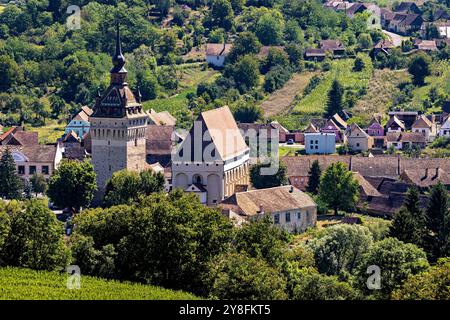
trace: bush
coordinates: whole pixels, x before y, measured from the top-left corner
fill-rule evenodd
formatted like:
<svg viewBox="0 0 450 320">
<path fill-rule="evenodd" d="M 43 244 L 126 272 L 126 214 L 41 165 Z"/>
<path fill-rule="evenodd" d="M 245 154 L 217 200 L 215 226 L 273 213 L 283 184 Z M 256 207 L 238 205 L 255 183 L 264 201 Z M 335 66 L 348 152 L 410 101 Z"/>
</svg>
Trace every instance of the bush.
<svg viewBox="0 0 450 320">
<path fill-rule="evenodd" d="M 292 74 L 292 73 L 291 69 L 286 67 L 276 66 L 270 71 L 266 74 L 265 79 L 264 86 L 263 86 L 265 91 L 269 93 L 273 92 L 278 89 L 282 88 L 285 83 L 289 80 Z"/>
</svg>

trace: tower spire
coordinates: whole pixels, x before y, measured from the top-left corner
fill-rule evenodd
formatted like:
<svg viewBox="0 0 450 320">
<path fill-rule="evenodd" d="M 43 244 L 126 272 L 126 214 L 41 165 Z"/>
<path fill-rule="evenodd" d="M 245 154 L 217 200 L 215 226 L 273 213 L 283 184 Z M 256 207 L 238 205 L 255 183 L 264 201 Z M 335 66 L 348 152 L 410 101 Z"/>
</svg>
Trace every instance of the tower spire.
<svg viewBox="0 0 450 320">
<path fill-rule="evenodd" d="M 125 58 L 122 53 L 120 35 L 120 26 L 117 20 L 116 27 L 116 46 L 114 55 L 112 57 L 113 68 L 111 70 L 111 83 L 117 84 L 121 84 L 125 82 L 127 72 L 124 67 L 125 63 Z"/>
</svg>

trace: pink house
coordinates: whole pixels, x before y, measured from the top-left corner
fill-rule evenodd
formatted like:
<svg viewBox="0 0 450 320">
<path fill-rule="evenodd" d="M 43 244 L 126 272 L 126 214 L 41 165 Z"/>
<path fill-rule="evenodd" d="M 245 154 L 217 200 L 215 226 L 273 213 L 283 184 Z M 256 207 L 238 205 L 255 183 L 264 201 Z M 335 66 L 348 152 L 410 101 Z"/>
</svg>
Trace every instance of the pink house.
<svg viewBox="0 0 450 320">
<path fill-rule="evenodd" d="M 367 132 L 369 136 L 373 136 L 375 137 L 380 136 L 384 136 L 384 129 L 376 118 L 373 118 L 370 123 L 368 129 L 367 127 Z"/>
<path fill-rule="evenodd" d="M 325 125 L 320 131 L 324 133 L 334 133 L 336 137 L 336 142 L 341 143 L 339 142 L 343 142 L 343 137 L 339 127 L 338 127 L 334 121 L 330 119 L 327 122 Z"/>
</svg>

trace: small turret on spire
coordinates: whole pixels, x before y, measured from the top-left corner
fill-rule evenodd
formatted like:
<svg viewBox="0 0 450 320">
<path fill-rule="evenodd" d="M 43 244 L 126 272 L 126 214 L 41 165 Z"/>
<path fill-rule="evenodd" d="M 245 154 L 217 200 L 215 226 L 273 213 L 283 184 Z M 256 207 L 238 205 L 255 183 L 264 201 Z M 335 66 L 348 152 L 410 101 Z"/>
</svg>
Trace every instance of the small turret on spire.
<svg viewBox="0 0 450 320">
<path fill-rule="evenodd" d="M 137 90 L 136 94 L 137 102 L 141 103 L 142 101 L 142 95 L 140 91 L 140 86 L 137 86 Z"/>
</svg>

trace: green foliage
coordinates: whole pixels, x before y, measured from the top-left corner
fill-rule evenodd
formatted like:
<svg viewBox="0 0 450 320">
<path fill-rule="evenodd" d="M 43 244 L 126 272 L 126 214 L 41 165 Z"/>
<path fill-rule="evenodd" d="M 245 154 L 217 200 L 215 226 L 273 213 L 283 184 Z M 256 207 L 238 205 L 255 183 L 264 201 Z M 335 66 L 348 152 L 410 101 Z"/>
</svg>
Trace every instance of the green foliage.
<svg viewBox="0 0 450 320">
<path fill-rule="evenodd" d="M 343 109 L 343 103 L 344 89 L 337 79 L 336 81 L 336 78 L 333 82 L 331 87 L 328 93 L 327 112 L 327 116 L 330 117 L 336 113 L 340 113 Z"/>
<path fill-rule="evenodd" d="M 271 70 L 266 74 L 264 84 L 263 86 L 265 91 L 269 93 L 273 92 L 283 87 L 286 82 L 291 78 L 292 72 L 289 67 L 277 66 Z"/>
<path fill-rule="evenodd" d="M 0 162 L 0 197 L 8 199 L 17 199 L 21 198 L 23 185 L 22 181 L 19 177 L 16 172 L 16 165 L 12 155 L 8 147 L 3 152 Z"/>
<path fill-rule="evenodd" d="M 346 168 L 345 164 L 341 162 L 337 162 L 330 165 L 321 176 L 319 188 L 319 197 L 327 204 L 330 209 L 333 209 L 335 214 L 337 215 L 339 210 L 348 210 L 354 208 L 359 197 L 359 185 L 353 176 L 353 173 Z"/>
<path fill-rule="evenodd" d="M 234 14 L 230 1 L 224 0 L 213 0 L 211 7 L 211 24 L 218 27 L 226 30 L 230 30 L 232 26 Z"/>
<path fill-rule="evenodd" d="M 286 299 L 285 288 L 286 283 L 284 278 L 280 274 L 278 270 L 270 266 L 262 260 L 250 257 L 244 254 L 234 253 L 230 253 L 218 257 L 210 265 L 209 278 L 211 283 L 210 298 L 225 299 L 250 300 L 271 300 Z"/>
<path fill-rule="evenodd" d="M 34 173 L 30 179 L 32 190 L 36 195 L 39 193 L 45 194 L 45 191 L 46 193 L 48 186 L 45 177 L 41 174 Z"/>
<path fill-rule="evenodd" d="M 272 219 L 268 217 L 256 220 L 253 220 L 249 223 L 242 226 L 243 227 L 237 231 L 235 238 L 236 247 L 237 252 L 246 254 L 251 257 L 264 260 L 271 266 L 277 266 L 282 262 L 284 253 L 289 237 L 285 231 L 273 225 Z"/>
<path fill-rule="evenodd" d="M 262 110 L 260 107 L 254 104 L 244 103 L 246 104 L 238 105 L 237 107 L 234 111 L 233 114 L 236 121 L 242 123 L 253 123 L 261 119 L 263 115 Z"/>
<path fill-rule="evenodd" d="M 409 61 L 408 68 L 409 73 L 413 76 L 413 83 L 420 86 L 424 85 L 425 79 L 426 76 L 430 75 L 431 71 L 430 72 L 431 64 L 431 59 L 428 55 L 424 54 L 419 54 L 415 56 Z"/>
<path fill-rule="evenodd" d="M 399 286 L 411 275 L 417 274 L 427 269 L 429 265 L 424 251 L 413 244 L 406 244 L 395 238 L 388 238 L 375 243 L 364 256 L 363 261 L 358 271 L 357 286 L 365 293 L 383 299 L 389 298 L 392 291 Z M 368 290 L 366 282 L 369 275 L 367 272 L 369 266 L 379 266 L 381 274 L 381 288 L 378 290 Z"/>
<path fill-rule="evenodd" d="M 232 63 L 238 60 L 242 56 L 250 54 L 258 54 L 261 47 L 261 44 L 255 34 L 251 32 L 247 31 L 241 33 L 235 41 L 232 48 L 230 53 L 227 59 Z"/>
<path fill-rule="evenodd" d="M 78 210 L 81 207 L 85 207 L 89 206 L 94 196 L 94 192 L 97 188 L 96 181 L 96 176 L 92 164 L 86 161 L 82 162 L 76 161 L 69 161 L 63 160 L 54 172 L 49 181 L 47 194 L 55 205 L 64 208 L 74 208 Z"/>
<path fill-rule="evenodd" d="M 320 183 L 321 171 L 318 160 L 314 160 L 312 164 L 308 173 L 309 177 L 308 182 L 308 184 L 306 188 L 306 191 L 313 194 L 317 194 L 318 192 L 319 187 Z"/>
<path fill-rule="evenodd" d="M 312 240 L 308 244 L 314 253 L 316 262 L 319 272 L 331 275 L 344 275 L 347 273 L 352 274 L 362 262 L 363 254 L 372 246 L 372 235 L 367 227 L 356 225 L 341 224 L 327 228 L 319 237 Z"/>
<path fill-rule="evenodd" d="M 159 192 L 163 190 L 165 181 L 163 174 L 159 173 L 153 174 L 151 170 L 146 170 L 139 172 L 129 171 L 125 169 L 114 173 L 112 177 L 107 184 L 103 204 L 104 206 L 108 207 L 121 204 L 130 204 L 138 200 L 139 196 L 145 196 L 155 192 Z"/>
<path fill-rule="evenodd" d="M 242 93 L 246 92 L 258 85 L 259 81 L 259 65 L 257 59 L 253 56 L 247 55 L 240 58 L 235 64 L 231 65 L 227 65 L 223 75 L 233 79 L 236 85 L 237 89 Z"/>
<path fill-rule="evenodd" d="M 424 235 L 425 237 L 425 219 L 423 211 L 420 206 L 419 190 L 415 187 L 408 188 L 408 191 L 402 209 L 394 215 L 394 219 L 390 228 L 390 235 L 406 243 L 412 243 L 422 247 Z"/>
<path fill-rule="evenodd" d="M 431 267 L 426 271 L 409 277 L 404 283 L 402 287 L 394 291 L 391 298 L 398 300 L 450 300 L 450 262 L 449 258 L 440 258 L 436 265 Z"/>
<path fill-rule="evenodd" d="M 61 270 L 65 268 L 69 261 L 69 253 L 64 244 L 62 224 L 56 220 L 56 218 L 52 211 L 48 209 L 46 203 L 40 200 L 33 200 L 19 204 L 16 203 L 2 207 L 0 210 L 7 213 L 10 219 L 10 229 L 9 233 L 4 241 L 3 249 L 0 253 L 0 259 L 3 265 L 22 267 L 43 270 Z"/>
<path fill-rule="evenodd" d="M 428 234 L 425 238 L 425 247 L 429 256 L 432 261 L 435 261 L 439 258 L 448 256 L 450 249 L 450 231 L 449 220 L 450 222 L 449 199 L 448 192 L 443 184 L 440 181 L 438 184 L 432 187 L 430 194 L 429 202 L 425 212 L 426 226 L 428 230 Z"/>
<path fill-rule="evenodd" d="M 268 188 L 275 187 L 282 185 L 286 185 L 288 183 L 287 172 L 287 168 L 285 164 L 279 161 L 279 167 L 276 173 L 271 175 L 262 174 L 261 169 L 270 167 L 272 163 L 276 163 L 274 162 L 278 160 L 274 160 L 267 164 L 263 163 L 259 163 L 251 167 L 250 172 L 250 179 L 253 186 L 258 189 Z"/>
<path fill-rule="evenodd" d="M 291 289 L 291 293 L 290 298 L 294 300 L 351 300 L 357 298 L 356 290 L 353 289 L 350 284 L 338 280 L 337 276 L 330 276 L 321 274 L 315 269 L 310 267 L 304 268 L 299 267 L 294 263 L 288 263 L 284 271 L 287 275 L 288 279 L 288 285 Z"/>
<path fill-rule="evenodd" d="M 101 279 L 82 275 L 80 290 L 67 290 L 67 275 L 57 272 L 35 271 L 26 269 L 10 268 L 0 268 L 0 286 L 2 289 L 0 296 L 0 300 L 24 300 L 120 300 L 186 300 L 199 299 L 191 294 L 178 291 L 174 291 L 152 286 L 126 282 L 121 282 Z"/>
<path fill-rule="evenodd" d="M 272 11 L 261 16 L 257 22 L 255 32 L 260 42 L 264 45 L 278 45 L 281 43 L 283 36 L 284 20 L 281 14 L 277 11 Z"/>
</svg>

